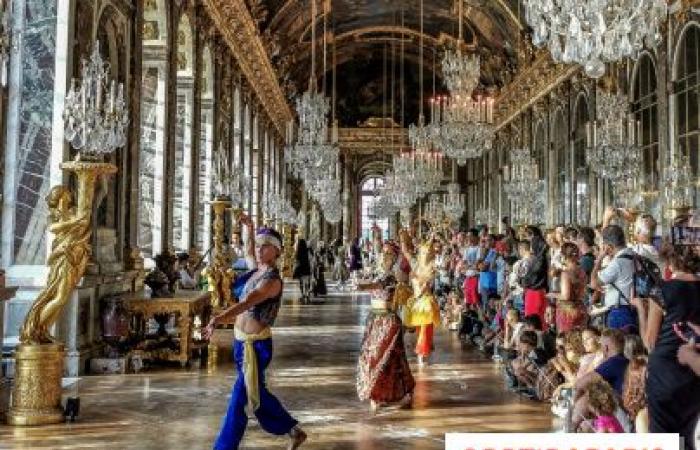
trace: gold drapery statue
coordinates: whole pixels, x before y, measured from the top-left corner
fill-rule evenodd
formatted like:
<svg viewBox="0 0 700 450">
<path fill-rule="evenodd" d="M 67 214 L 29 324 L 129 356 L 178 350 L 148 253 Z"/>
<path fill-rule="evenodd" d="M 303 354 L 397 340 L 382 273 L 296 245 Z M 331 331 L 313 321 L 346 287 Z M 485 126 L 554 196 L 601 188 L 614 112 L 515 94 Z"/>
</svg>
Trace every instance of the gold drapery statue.
<svg viewBox="0 0 700 450">
<path fill-rule="evenodd" d="M 78 206 L 74 206 L 72 193 L 66 186 L 54 186 L 45 199 L 49 207 L 50 221 L 49 229 L 54 235 L 51 254 L 48 259 L 49 272 L 46 285 L 30 308 L 20 333 L 20 341 L 24 344 L 38 344 L 53 343 L 54 339 L 49 335 L 49 329 L 59 318 L 75 287 L 83 276 L 91 251 L 90 241 L 92 232 L 91 217 L 96 177 L 116 173 L 116 166 L 106 163 L 83 161 L 73 161 L 61 164 L 62 169 L 75 173 L 78 180 Z"/>
<path fill-rule="evenodd" d="M 215 199 L 211 204 L 214 212 L 213 231 L 213 236 L 214 246 L 211 264 L 203 270 L 202 275 L 206 277 L 208 282 L 208 289 L 211 294 L 211 305 L 214 310 L 218 310 L 226 307 L 230 305 L 232 301 L 231 287 L 235 277 L 235 273 L 232 267 L 232 262 L 233 256 L 231 250 L 224 245 L 225 224 L 224 219 L 224 213 L 232 207 L 232 202 L 227 199 Z M 232 214 L 232 221 L 235 221 L 236 214 Z"/>
</svg>

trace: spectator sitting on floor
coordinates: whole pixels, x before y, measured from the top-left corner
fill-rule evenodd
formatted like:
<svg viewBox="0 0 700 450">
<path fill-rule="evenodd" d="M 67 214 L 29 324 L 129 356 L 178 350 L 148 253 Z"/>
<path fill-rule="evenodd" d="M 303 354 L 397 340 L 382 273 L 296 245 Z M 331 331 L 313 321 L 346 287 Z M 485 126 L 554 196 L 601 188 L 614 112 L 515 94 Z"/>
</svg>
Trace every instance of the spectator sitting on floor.
<svg viewBox="0 0 700 450">
<path fill-rule="evenodd" d="M 623 355 L 624 345 L 624 335 L 619 329 L 607 329 L 603 331 L 601 338 L 601 345 L 605 359 L 594 371 L 587 374 L 576 380 L 575 387 L 575 402 L 574 413 L 572 417 L 572 422 L 574 429 L 578 429 L 584 418 L 584 414 L 588 409 L 588 399 L 587 392 L 588 388 L 594 381 L 602 379 L 609 384 L 618 396 L 621 396 L 625 377 L 629 360 Z"/>
<path fill-rule="evenodd" d="M 609 384 L 602 380 L 596 380 L 588 386 L 589 411 L 593 418 L 592 422 L 587 421 L 582 430 L 588 432 L 592 431 L 598 433 L 623 433 L 624 429 L 615 415 L 617 404 L 614 393 Z"/>
<path fill-rule="evenodd" d="M 537 336 L 535 332 L 530 330 L 523 331 L 520 337 L 518 348 L 518 355 L 509 365 L 508 371 L 514 378 L 516 382 L 515 386 L 528 395 L 533 396 L 536 382 L 539 375 L 540 368 L 546 364 L 546 359 L 541 349 L 537 348 Z"/>
</svg>

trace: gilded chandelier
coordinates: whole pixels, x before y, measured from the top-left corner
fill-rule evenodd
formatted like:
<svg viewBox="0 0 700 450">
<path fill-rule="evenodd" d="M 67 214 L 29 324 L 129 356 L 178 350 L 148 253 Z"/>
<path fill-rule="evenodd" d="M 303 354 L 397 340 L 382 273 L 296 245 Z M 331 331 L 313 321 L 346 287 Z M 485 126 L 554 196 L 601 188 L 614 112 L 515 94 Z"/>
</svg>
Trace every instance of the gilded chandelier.
<svg viewBox="0 0 700 450">
<path fill-rule="evenodd" d="M 547 46 L 555 62 L 577 63 L 583 66 L 588 77 L 599 78 L 605 73 L 605 62 L 613 62 L 628 57 L 635 57 L 645 45 L 654 46 L 660 39 L 659 25 L 666 17 L 667 11 L 666 0 L 524 0 L 526 20 L 533 30 L 533 44 L 537 46 Z"/>
</svg>

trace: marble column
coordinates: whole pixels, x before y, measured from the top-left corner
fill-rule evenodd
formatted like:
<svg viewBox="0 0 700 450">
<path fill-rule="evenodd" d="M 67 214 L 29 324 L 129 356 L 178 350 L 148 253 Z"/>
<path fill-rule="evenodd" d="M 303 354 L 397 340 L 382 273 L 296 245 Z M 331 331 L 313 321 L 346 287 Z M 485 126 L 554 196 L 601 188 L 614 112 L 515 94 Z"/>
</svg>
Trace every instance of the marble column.
<svg viewBox="0 0 700 450">
<path fill-rule="evenodd" d="M 71 19 L 75 0 L 14 0 L 12 21 L 18 30 L 16 47 L 11 47 L 4 174 L 2 226 L 2 265 L 6 270 L 8 283 L 19 286 L 17 298 L 5 304 L 4 346 L 12 348 L 18 343 L 19 329 L 30 306 L 44 283 L 47 271 L 45 265 L 52 238 L 47 229 L 48 210 L 44 199 L 51 186 L 64 183 L 64 176 L 59 166 L 67 155 L 62 114 L 72 64 Z"/>
</svg>

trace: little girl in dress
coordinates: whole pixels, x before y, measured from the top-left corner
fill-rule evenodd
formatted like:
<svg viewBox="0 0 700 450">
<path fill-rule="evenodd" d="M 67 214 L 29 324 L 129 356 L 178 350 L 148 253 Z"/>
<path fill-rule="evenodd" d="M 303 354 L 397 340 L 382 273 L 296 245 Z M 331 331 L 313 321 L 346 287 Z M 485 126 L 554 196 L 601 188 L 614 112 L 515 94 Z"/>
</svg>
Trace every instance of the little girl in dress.
<svg viewBox="0 0 700 450">
<path fill-rule="evenodd" d="M 589 404 L 591 410 L 595 416 L 593 423 L 593 428 L 596 433 L 623 433 L 624 429 L 614 414 L 616 409 L 616 402 L 613 390 L 607 382 L 600 380 L 591 384 L 588 390 Z"/>
</svg>

